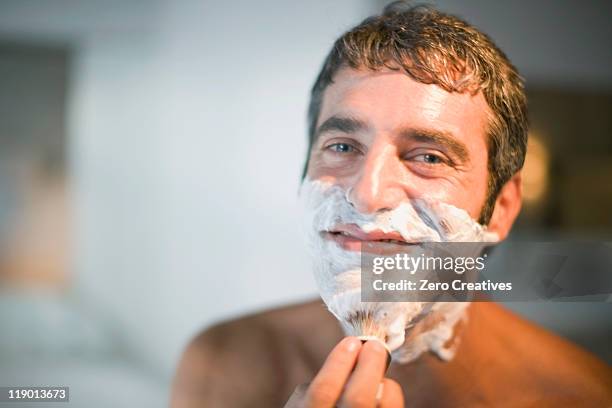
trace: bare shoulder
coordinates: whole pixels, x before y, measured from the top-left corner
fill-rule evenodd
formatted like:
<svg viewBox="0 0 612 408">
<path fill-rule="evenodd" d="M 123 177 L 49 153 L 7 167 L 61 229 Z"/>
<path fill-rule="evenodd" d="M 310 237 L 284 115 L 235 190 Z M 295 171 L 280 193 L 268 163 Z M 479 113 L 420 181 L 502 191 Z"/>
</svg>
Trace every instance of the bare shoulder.
<svg viewBox="0 0 612 408">
<path fill-rule="evenodd" d="M 589 401 L 608 404 L 612 403 L 612 367 L 591 353 L 577 345 L 521 317 L 501 306 L 493 303 L 475 304 L 474 312 L 482 316 L 500 349 L 505 349 L 508 359 L 501 358 L 501 364 L 506 364 L 510 367 L 523 367 L 518 375 L 523 376 L 535 389 L 562 392 L 568 400 Z"/>
<path fill-rule="evenodd" d="M 172 407 L 196 406 L 204 401 L 224 406 L 265 405 L 274 406 L 283 404 L 297 384 L 307 381 L 342 335 L 340 329 L 321 301 L 307 302 L 265 311 L 215 325 L 205 330 L 195 337 L 186 348 L 178 367 L 173 388 Z"/>
</svg>

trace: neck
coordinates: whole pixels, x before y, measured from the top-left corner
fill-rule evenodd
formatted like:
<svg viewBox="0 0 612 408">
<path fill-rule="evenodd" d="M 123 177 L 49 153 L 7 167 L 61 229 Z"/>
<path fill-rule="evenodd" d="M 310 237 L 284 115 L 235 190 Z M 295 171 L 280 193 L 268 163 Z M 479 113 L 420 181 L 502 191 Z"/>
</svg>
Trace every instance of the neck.
<svg viewBox="0 0 612 408">
<path fill-rule="evenodd" d="M 444 349 L 453 351 L 441 355 L 452 358 L 445 359 L 430 347 L 429 352 L 422 352 L 407 363 L 401 363 L 394 359 L 386 375 L 402 384 L 410 384 L 406 390 L 416 405 L 433 406 L 454 406 L 472 391 L 469 389 L 479 382 L 476 378 L 484 357 L 480 355 L 479 344 L 477 340 L 482 333 L 473 333 L 474 326 L 478 326 L 478 312 L 472 313 L 480 305 L 467 303 L 463 306 L 461 316 L 450 329 L 451 333 L 440 338 L 447 338 L 443 345 Z M 408 340 L 419 336 L 424 333 L 432 333 L 426 328 L 435 324 L 434 314 L 425 318 L 430 322 L 421 326 L 420 322 L 413 329 L 419 329 L 419 333 L 410 332 L 407 341 L 400 349 L 413 349 Z"/>
</svg>

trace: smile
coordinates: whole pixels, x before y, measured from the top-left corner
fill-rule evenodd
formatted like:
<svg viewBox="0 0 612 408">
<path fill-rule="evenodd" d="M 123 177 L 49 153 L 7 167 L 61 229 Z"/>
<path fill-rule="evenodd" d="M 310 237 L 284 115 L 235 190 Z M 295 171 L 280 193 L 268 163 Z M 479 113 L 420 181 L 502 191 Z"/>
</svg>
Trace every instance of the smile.
<svg viewBox="0 0 612 408">
<path fill-rule="evenodd" d="M 346 251 L 367 252 L 379 254 L 389 254 L 405 250 L 406 246 L 415 245 L 415 242 L 407 242 L 398 232 L 391 232 L 387 233 L 380 230 L 366 232 L 354 224 L 343 224 L 334 227 L 327 231 L 322 231 L 321 234 L 323 238 L 329 241 L 333 241 Z"/>
</svg>

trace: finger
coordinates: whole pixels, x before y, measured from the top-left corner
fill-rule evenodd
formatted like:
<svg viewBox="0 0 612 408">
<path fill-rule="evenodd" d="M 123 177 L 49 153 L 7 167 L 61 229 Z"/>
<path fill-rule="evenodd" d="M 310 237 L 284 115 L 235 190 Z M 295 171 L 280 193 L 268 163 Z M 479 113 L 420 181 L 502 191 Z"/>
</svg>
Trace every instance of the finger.
<svg viewBox="0 0 612 408">
<path fill-rule="evenodd" d="M 334 405 L 339 398 L 349 376 L 355 364 L 360 349 L 362 348 L 361 341 L 355 337 L 348 337 L 339 342 L 328 356 L 323 366 L 313 380 L 306 394 L 305 403 L 305 407 L 330 407 Z"/>
<path fill-rule="evenodd" d="M 376 404 L 376 395 L 378 386 L 382 381 L 386 366 L 387 356 L 387 351 L 381 342 L 377 341 L 367 341 L 361 348 L 355 369 L 342 396 L 342 402 L 341 406 L 354 407 L 374 407 Z"/>
<path fill-rule="evenodd" d="M 304 384 L 301 384 L 296 387 L 293 393 L 285 405 L 285 408 L 299 408 L 303 407 L 304 400 L 307 390 L 309 386 L 309 382 Z"/>
<path fill-rule="evenodd" d="M 380 384 L 380 388 L 377 395 L 378 403 L 377 407 L 382 408 L 399 408 L 404 407 L 404 399 L 403 392 L 400 385 L 396 382 L 388 378 L 384 378 Z"/>
</svg>

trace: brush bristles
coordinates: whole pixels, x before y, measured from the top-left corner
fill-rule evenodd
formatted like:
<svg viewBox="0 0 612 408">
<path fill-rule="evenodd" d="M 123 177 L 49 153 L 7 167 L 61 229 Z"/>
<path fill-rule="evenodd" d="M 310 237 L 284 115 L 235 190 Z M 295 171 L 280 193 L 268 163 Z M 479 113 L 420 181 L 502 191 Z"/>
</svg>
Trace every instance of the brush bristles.
<svg viewBox="0 0 612 408">
<path fill-rule="evenodd" d="M 351 312 L 345 319 L 345 324 L 348 325 L 351 330 L 353 335 L 366 339 L 369 338 L 377 338 L 386 344 L 387 336 L 386 329 L 375 321 L 374 316 L 374 312 L 370 310 L 360 310 Z"/>
</svg>

